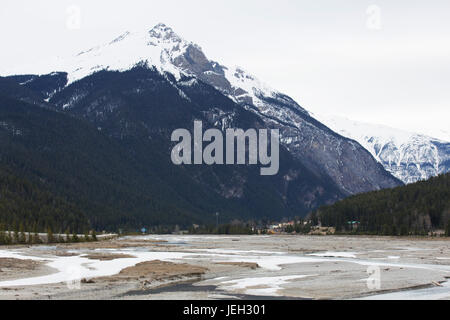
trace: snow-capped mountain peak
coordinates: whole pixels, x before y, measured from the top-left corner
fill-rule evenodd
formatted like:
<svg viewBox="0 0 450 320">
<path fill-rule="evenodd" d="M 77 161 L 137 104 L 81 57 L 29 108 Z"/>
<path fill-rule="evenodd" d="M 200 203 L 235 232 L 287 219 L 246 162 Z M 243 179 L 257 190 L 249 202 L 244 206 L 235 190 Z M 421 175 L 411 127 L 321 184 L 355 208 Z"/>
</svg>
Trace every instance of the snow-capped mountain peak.
<svg viewBox="0 0 450 320">
<path fill-rule="evenodd" d="M 2 75 L 8 75 L 29 73 L 38 74 L 47 74 L 54 71 L 67 72 L 68 76 L 68 85 L 101 70 L 118 71 L 126 71 L 137 65 L 144 64 L 154 68 L 163 73 L 172 73 L 178 81 L 183 76 L 193 76 L 215 87 L 235 101 L 244 105 L 255 107 L 262 113 L 268 116 L 274 116 L 279 115 L 280 111 L 272 108 L 272 104 L 266 101 L 278 100 L 281 105 L 289 106 L 292 110 L 306 114 L 308 113 L 290 98 L 273 89 L 240 67 L 226 67 L 207 58 L 200 46 L 192 42 L 186 41 L 165 24 L 160 23 L 149 30 L 134 32 L 128 31 L 105 43 L 81 52 L 68 58 L 49 61 L 47 67 L 45 61 L 40 67 L 29 68 L 25 71 L 14 69 Z M 291 116 L 287 116 L 285 120 L 290 121 Z"/>
<path fill-rule="evenodd" d="M 406 183 L 412 183 L 421 180 L 425 180 L 433 176 L 450 171 L 450 142 L 445 141 L 420 134 L 397 129 L 382 125 L 360 122 L 337 116 L 327 116 L 313 115 L 319 120 L 335 131 L 346 137 L 350 138 L 357 141 L 373 155 L 376 160 L 380 162 L 383 166 L 395 176 Z"/>
<path fill-rule="evenodd" d="M 179 35 L 174 32 L 172 28 L 168 26 L 163 23 L 159 23 L 150 30 L 149 33 L 150 37 L 154 38 L 159 39 L 162 41 L 171 42 L 182 42 L 183 40 Z"/>
<path fill-rule="evenodd" d="M 150 30 L 143 32 L 133 32 L 127 31 L 111 41 L 102 45 L 81 52 L 74 56 L 67 59 L 62 59 L 58 67 L 60 71 L 67 71 L 69 84 L 85 77 L 100 70 L 125 71 L 130 69 L 138 64 L 143 63 L 156 68 L 162 72 L 169 72 L 178 78 L 181 76 L 181 70 L 174 65 L 172 61 L 186 52 L 187 48 L 193 44 L 184 40 L 180 37 L 169 27 L 161 23 Z"/>
</svg>

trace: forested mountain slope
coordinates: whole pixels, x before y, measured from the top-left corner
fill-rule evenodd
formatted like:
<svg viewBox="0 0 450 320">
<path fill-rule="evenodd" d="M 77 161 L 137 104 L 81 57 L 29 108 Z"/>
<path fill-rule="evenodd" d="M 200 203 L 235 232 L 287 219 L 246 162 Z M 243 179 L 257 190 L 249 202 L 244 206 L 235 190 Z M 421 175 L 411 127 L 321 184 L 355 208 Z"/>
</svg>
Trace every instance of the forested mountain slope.
<svg viewBox="0 0 450 320">
<path fill-rule="evenodd" d="M 391 235 L 424 234 L 437 229 L 449 229 L 450 217 L 450 173 L 422 181 L 392 189 L 371 192 L 350 197 L 329 206 L 322 207 L 313 213 L 313 219 L 325 226 L 334 226 L 339 231 L 346 231 L 355 230 L 364 233 Z M 359 226 L 351 228 L 349 222 L 359 222 Z"/>
</svg>

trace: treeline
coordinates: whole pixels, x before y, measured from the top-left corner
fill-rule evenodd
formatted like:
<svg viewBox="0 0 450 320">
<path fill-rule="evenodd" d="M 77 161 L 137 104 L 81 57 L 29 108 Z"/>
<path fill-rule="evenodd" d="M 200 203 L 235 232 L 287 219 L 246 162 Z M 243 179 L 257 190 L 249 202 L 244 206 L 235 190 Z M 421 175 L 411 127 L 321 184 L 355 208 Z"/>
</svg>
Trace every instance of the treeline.
<svg viewBox="0 0 450 320">
<path fill-rule="evenodd" d="M 58 197 L 30 182 L 11 173 L 7 168 L 0 166 L 0 231 L 8 230 L 14 232 L 20 233 L 25 231 L 34 233 L 52 230 L 58 233 L 82 233 L 89 229 L 88 220 L 82 212 L 72 204 L 62 198 Z"/>
<path fill-rule="evenodd" d="M 83 236 L 79 236 L 75 233 L 71 234 L 67 231 L 65 235 L 60 234 L 54 235 L 50 228 L 44 236 L 36 232 L 33 233 L 29 232 L 25 232 L 22 228 L 19 232 L 18 230 L 12 231 L 5 231 L 4 225 L 0 225 L 0 245 L 26 244 L 30 245 L 48 243 L 46 244 L 59 243 L 67 243 L 88 242 L 97 241 L 97 237 L 95 231 L 93 231 L 90 233 L 86 232 Z"/>
<path fill-rule="evenodd" d="M 196 228 L 192 227 L 189 230 L 189 234 L 208 234 L 231 235 L 251 235 L 257 233 L 251 225 L 246 223 L 238 224 L 231 223 L 229 224 L 225 224 L 217 226 L 210 225 L 200 226 Z"/>
<path fill-rule="evenodd" d="M 288 233 L 305 234 L 309 234 L 309 231 L 310 233 L 312 227 L 310 222 L 309 222 L 301 220 L 299 221 L 298 221 L 293 225 L 289 225 L 284 228 L 284 232 Z"/>
<path fill-rule="evenodd" d="M 450 236 L 450 173 L 431 178 L 431 179 L 400 187 L 357 195 L 347 198 L 332 205 L 319 208 L 311 214 L 311 220 L 315 223 L 336 228 L 337 233 L 355 233 L 381 235 L 425 235 L 433 233 L 437 230 L 444 230 L 446 235 Z"/>
</svg>

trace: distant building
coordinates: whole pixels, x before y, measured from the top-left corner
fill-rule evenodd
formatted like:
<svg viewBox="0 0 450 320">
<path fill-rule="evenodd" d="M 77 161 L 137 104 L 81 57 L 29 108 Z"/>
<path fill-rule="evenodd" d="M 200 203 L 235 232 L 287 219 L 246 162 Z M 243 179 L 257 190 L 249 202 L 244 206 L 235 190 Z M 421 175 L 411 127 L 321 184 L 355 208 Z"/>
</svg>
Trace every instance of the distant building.
<svg viewBox="0 0 450 320">
<path fill-rule="evenodd" d="M 360 222 L 358 221 L 348 221 L 347 223 L 349 226 L 350 230 L 355 230 L 359 228 Z"/>
</svg>

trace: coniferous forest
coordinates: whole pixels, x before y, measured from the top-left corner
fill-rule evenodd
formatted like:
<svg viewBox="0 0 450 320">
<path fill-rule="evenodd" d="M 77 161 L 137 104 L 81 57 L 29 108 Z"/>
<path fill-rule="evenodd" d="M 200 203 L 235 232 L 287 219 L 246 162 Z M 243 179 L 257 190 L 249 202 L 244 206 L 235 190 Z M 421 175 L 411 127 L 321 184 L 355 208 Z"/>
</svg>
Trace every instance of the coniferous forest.
<svg viewBox="0 0 450 320">
<path fill-rule="evenodd" d="M 319 222 L 324 226 L 336 227 L 336 232 L 351 232 L 365 234 L 388 235 L 425 235 L 443 229 L 448 236 L 450 232 L 450 174 L 445 174 L 428 180 L 392 189 L 387 189 L 353 196 L 340 201 L 332 205 L 322 207 L 311 214 L 313 221 Z"/>
<path fill-rule="evenodd" d="M 83 232 L 88 229 L 88 220 L 81 210 L 74 205 L 63 199 L 43 190 L 32 183 L 16 176 L 3 167 L 0 170 L 0 231 L 8 230 L 12 231 L 29 232 L 36 232 L 46 230 L 53 230 L 58 233 L 71 232 Z"/>
</svg>

